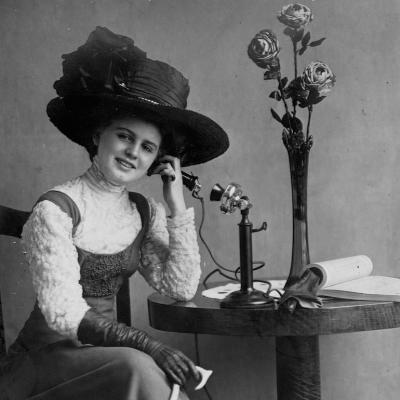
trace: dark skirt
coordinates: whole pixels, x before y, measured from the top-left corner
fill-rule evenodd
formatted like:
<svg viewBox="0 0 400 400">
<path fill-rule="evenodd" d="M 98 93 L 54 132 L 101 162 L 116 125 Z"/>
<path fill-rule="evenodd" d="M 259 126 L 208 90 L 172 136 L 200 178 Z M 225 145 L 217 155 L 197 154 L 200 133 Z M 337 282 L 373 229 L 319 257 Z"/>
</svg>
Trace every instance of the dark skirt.
<svg viewBox="0 0 400 400">
<path fill-rule="evenodd" d="M 171 386 L 164 373 L 156 364 L 152 358 L 143 352 L 134 349 L 123 347 L 103 347 L 87 345 L 81 346 L 70 340 L 65 340 L 47 345 L 40 349 L 8 355 L 1 363 L 0 390 L 0 400 L 20 400 L 24 399 L 37 400 L 168 400 L 171 394 Z M 183 400 L 188 398 L 182 391 L 179 399 Z"/>
<path fill-rule="evenodd" d="M 0 363 L 0 400 L 116 400 L 168 400 L 171 394 L 171 385 L 164 374 L 151 357 L 141 351 L 126 347 L 107 347 L 84 345 L 77 341 L 65 339 L 55 331 L 49 328 L 37 303 L 14 343 L 10 346 L 9 353 Z M 111 319 L 115 317 L 115 295 L 97 298 L 85 298 L 89 305 L 106 317 Z M 187 399 L 186 395 L 181 393 L 181 400 Z"/>
</svg>

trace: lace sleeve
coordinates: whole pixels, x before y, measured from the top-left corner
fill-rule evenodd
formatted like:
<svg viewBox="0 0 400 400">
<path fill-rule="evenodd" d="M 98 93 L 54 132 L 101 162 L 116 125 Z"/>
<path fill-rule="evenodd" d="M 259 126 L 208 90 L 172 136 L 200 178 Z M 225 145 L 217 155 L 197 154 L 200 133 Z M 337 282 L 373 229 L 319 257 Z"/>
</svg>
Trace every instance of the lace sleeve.
<svg viewBox="0 0 400 400">
<path fill-rule="evenodd" d="M 52 202 L 45 200 L 37 204 L 24 227 L 22 235 L 22 242 L 32 276 L 33 286 L 37 296 L 39 306 L 49 327 L 62 334 L 72 338 L 76 338 L 79 324 L 87 310 L 90 308 L 82 296 L 82 288 L 79 283 L 80 277 L 80 270 L 77 252 L 72 240 L 72 219 Z"/>
<path fill-rule="evenodd" d="M 200 265 L 200 258 L 194 221 L 194 212 L 193 208 L 188 209 L 183 213 L 172 218 L 166 218 L 164 207 L 150 198 L 151 219 L 149 230 L 142 244 L 139 271 L 150 285 L 160 293 L 176 299 L 185 301 L 189 300 L 195 295 L 201 274 Z"/>
</svg>

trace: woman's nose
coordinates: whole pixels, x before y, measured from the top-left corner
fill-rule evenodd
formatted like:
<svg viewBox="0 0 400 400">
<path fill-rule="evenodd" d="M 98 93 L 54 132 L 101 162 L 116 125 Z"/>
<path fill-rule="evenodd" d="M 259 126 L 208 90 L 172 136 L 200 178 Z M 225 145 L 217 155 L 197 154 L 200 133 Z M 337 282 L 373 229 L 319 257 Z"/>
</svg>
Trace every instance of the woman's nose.
<svg viewBox="0 0 400 400">
<path fill-rule="evenodd" d="M 139 146 L 137 143 L 133 143 L 126 147 L 125 151 L 126 155 L 133 158 L 137 158 L 139 153 Z"/>
</svg>

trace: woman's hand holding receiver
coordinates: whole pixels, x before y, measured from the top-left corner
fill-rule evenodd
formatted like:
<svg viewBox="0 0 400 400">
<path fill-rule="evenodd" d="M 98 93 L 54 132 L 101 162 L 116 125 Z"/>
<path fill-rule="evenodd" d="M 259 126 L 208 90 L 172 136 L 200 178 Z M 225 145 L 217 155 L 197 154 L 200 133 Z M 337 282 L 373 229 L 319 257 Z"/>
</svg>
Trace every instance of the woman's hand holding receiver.
<svg viewBox="0 0 400 400">
<path fill-rule="evenodd" d="M 164 182 L 163 189 L 163 196 L 171 212 L 171 218 L 185 211 L 186 207 L 183 192 L 183 187 L 181 170 L 179 158 L 168 155 L 164 155 L 159 160 L 160 164 L 154 169 L 153 174 L 160 174 Z"/>
</svg>

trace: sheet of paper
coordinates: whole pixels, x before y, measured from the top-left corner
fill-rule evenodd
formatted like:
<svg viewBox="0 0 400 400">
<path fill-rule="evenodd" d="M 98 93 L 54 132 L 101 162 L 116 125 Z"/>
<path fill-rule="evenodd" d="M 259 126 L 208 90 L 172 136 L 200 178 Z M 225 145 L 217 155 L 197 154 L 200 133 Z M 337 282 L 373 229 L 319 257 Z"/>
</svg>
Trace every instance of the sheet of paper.
<svg viewBox="0 0 400 400">
<path fill-rule="evenodd" d="M 204 290 L 202 293 L 203 296 L 210 298 L 219 299 L 221 300 L 231 293 L 235 291 L 240 290 L 240 283 L 229 283 L 227 284 L 208 289 Z M 271 280 L 271 289 L 282 290 L 287 280 Z M 269 289 L 269 285 L 265 283 L 261 282 L 254 282 L 253 287 L 258 290 L 265 292 Z M 276 291 L 270 294 L 275 297 L 279 297 L 279 295 Z"/>
<path fill-rule="evenodd" d="M 396 278 L 381 276 L 368 276 L 359 279 L 341 283 L 336 285 L 331 286 L 326 290 L 336 290 L 356 292 L 367 294 L 392 295 L 396 295 L 400 296 L 400 279 Z M 323 289 L 321 293 L 324 291 Z"/>
</svg>

